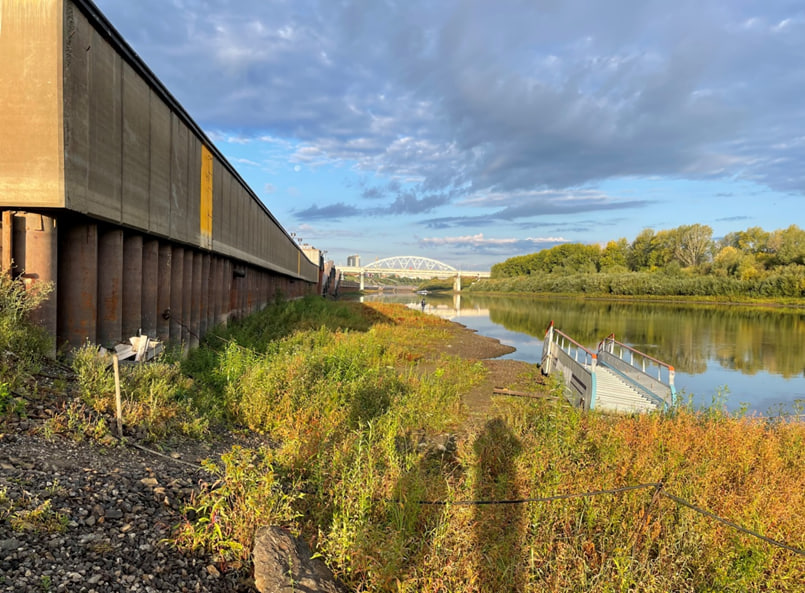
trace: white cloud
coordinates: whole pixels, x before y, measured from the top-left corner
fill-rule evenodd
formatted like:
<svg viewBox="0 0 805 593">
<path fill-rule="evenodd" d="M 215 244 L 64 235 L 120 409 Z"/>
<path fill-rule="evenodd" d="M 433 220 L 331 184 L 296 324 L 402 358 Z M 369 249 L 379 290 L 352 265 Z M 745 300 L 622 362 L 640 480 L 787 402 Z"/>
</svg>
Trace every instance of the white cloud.
<svg viewBox="0 0 805 593">
<path fill-rule="evenodd" d="M 527 216 L 546 204 L 556 211 L 562 198 L 549 195 L 595 185 L 602 180 L 659 176 L 694 179 L 747 177 L 779 190 L 805 193 L 805 168 L 796 139 L 805 135 L 805 36 L 800 34 L 805 17 L 778 0 L 748 5 L 728 0 L 679 0 L 670 12 L 661 0 L 614 0 L 608 3 L 571 0 L 561 2 L 388 0 L 382 3 L 303 0 L 277 3 L 243 0 L 234 12 L 226 0 L 207 0 L 204 12 L 174 7 L 159 0 L 97 0 L 100 6 L 195 118 L 233 143 L 261 139 L 293 154 L 290 160 L 308 165 L 343 163 L 359 172 L 418 184 L 424 192 L 451 193 L 454 205 L 506 208 L 511 216 Z M 598 206 L 617 207 L 616 198 L 580 196 Z M 198 52 L 198 39 L 204 39 L 210 52 Z"/>
<path fill-rule="evenodd" d="M 459 245 L 466 246 L 510 246 L 525 243 L 529 243 L 535 245 L 556 244 L 569 242 L 564 237 L 539 237 L 522 239 L 513 237 L 507 238 L 486 238 L 483 233 L 479 234 L 451 237 L 443 237 L 423 238 L 419 240 L 422 245 L 437 246 Z"/>
</svg>

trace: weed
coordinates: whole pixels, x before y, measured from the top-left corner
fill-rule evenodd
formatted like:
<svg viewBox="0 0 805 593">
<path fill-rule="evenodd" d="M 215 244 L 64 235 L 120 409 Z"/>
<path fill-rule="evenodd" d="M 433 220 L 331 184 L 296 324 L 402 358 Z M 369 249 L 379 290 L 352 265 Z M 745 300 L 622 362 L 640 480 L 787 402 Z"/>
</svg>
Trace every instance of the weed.
<svg viewBox="0 0 805 593">
<path fill-rule="evenodd" d="M 0 277 L 0 380 L 10 381 L 13 386 L 22 381 L 24 377 L 37 369 L 41 360 L 50 351 L 51 339 L 43 329 L 31 323 L 28 318 L 29 314 L 48 298 L 53 288 L 52 284 L 39 284 L 35 290 L 27 290 L 21 280 L 11 278 L 3 273 Z"/>
<path fill-rule="evenodd" d="M 248 557 L 255 529 L 261 525 L 288 524 L 296 517 L 291 504 L 301 496 L 292 485 L 284 485 L 279 481 L 274 465 L 272 453 L 266 449 L 253 450 L 235 447 L 221 458 L 222 468 L 206 462 L 205 466 L 219 476 L 215 483 L 205 485 L 202 489 L 185 508 L 185 522 L 177 528 L 174 542 L 181 547 L 192 550 L 203 549 L 214 554 L 223 562 L 229 563 L 241 561 Z"/>
<path fill-rule="evenodd" d="M 13 512 L 10 518 L 10 524 L 13 530 L 18 532 L 27 531 L 43 531 L 49 533 L 59 533 L 66 530 L 69 519 L 67 515 L 57 512 L 52 509 L 50 500 L 46 500 L 32 509 L 21 509 Z"/>
<path fill-rule="evenodd" d="M 475 426 L 464 417 L 460 398 L 485 372 L 483 365 L 443 355 L 444 322 L 401 307 L 309 300 L 278 302 L 258 314 L 209 335 L 202 346 L 181 362 L 165 358 L 154 365 L 123 369 L 124 421 L 156 439 L 180 433 L 206 437 L 215 427 L 246 428 L 269 436 L 274 448 L 232 448 L 217 466 L 207 463 L 217 480 L 203 486 L 185 509 L 185 521 L 175 529 L 172 542 L 184 550 L 205 550 L 227 565 L 247 561 L 256 527 L 279 523 L 306 538 L 350 589 L 386 591 L 547 591 L 790 590 L 805 574 L 790 554 L 718 524 L 647 489 L 524 505 L 456 505 L 455 501 L 524 498 L 586 492 L 662 480 L 667 491 L 730 520 L 800 548 L 805 547 L 805 427 L 802 423 L 729 416 L 721 408 L 721 391 L 708 409 L 698 410 L 683 403 L 666 414 L 610 416 L 538 400 L 497 401 L 494 420 Z M 51 434 L 64 430 L 91 438 L 108 433 L 113 387 L 106 365 L 90 348 L 76 357 L 81 397 L 48 423 Z M 8 519 L 22 525 L 21 509 L 3 503 L 0 490 L 0 505 Z M 41 529 L 52 509 L 35 506 L 24 518 L 37 510 Z M 561 384 L 548 380 L 547 390 L 561 394 Z"/>
</svg>

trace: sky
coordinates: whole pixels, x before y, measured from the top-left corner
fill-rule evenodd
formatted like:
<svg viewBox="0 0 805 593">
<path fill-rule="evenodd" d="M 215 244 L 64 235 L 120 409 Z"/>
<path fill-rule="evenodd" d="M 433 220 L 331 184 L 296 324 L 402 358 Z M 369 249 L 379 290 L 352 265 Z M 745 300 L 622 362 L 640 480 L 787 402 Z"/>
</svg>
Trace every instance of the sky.
<svg viewBox="0 0 805 593">
<path fill-rule="evenodd" d="M 434 258 L 463 270 L 487 270 L 496 262 L 568 242 L 601 243 L 624 237 L 631 242 L 644 228 L 659 230 L 697 223 L 712 226 L 715 238 L 756 225 L 769 231 L 795 224 L 805 228 L 805 2 L 796 0 L 438 0 L 95 0 L 99 8 L 233 165 L 288 232 L 321 249 L 339 265 L 356 253 L 364 264 L 386 257 L 410 255 Z"/>
</svg>

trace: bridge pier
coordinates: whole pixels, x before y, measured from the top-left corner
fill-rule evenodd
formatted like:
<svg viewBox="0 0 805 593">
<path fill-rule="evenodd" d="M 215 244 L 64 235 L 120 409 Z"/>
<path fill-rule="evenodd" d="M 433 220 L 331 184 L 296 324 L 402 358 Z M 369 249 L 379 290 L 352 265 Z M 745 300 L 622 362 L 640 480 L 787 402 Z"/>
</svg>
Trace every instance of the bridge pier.
<svg viewBox="0 0 805 593">
<path fill-rule="evenodd" d="M 359 288 L 362 292 L 365 288 L 365 275 L 363 271 L 361 271 L 359 275 Z"/>
<path fill-rule="evenodd" d="M 453 289 L 456 293 L 461 291 L 461 277 L 460 273 L 455 276 L 453 285 Z"/>
</svg>

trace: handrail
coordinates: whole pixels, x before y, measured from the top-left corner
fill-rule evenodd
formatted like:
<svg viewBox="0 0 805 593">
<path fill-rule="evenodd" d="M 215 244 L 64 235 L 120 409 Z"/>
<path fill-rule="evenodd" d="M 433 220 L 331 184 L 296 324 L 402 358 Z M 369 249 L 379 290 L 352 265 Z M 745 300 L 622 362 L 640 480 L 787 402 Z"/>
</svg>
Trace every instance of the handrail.
<svg viewBox="0 0 805 593">
<path fill-rule="evenodd" d="M 564 338 L 579 349 L 583 350 L 593 358 L 596 359 L 597 357 L 597 353 L 587 348 L 566 334 L 560 330 L 554 328 L 554 334 L 558 334 Z"/>
<path fill-rule="evenodd" d="M 653 395 L 658 396 L 667 404 L 676 405 L 676 392 L 674 384 L 675 370 L 673 366 L 619 341 L 615 339 L 613 332 L 599 343 L 598 351 L 610 354 L 637 371 L 648 377 L 651 377 L 646 367 L 646 363 L 654 363 L 656 370 L 656 381 L 668 388 L 670 399 L 658 394 L 649 384 L 644 385 Z M 667 380 L 662 380 L 663 368 L 667 369 Z M 635 364 L 635 354 L 641 359 L 642 364 Z M 614 345 L 619 346 L 620 352 L 616 355 Z M 631 377 L 639 383 L 644 383 L 639 378 Z M 624 356 L 625 351 L 630 354 L 627 360 Z"/>
<path fill-rule="evenodd" d="M 600 341 L 598 348 L 599 352 L 606 342 L 614 343 L 630 351 L 639 355 L 644 358 L 653 362 L 659 366 L 663 366 L 667 368 L 671 371 L 675 370 L 673 366 L 665 362 L 659 360 L 645 353 L 634 348 L 615 339 L 615 334 L 613 333 Z"/>
<path fill-rule="evenodd" d="M 585 361 L 589 358 L 589 364 L 595 367 L 598 356 L 596 352 L 590 350 L 563 332 L 555 328 L 552 320 L 545 333 L 545 342 L 547 351 L 548 340 L 554 343 L 568 355 L 571 356 L 578 362 L 579 350 L 585 354 Z M 570 351 L 575 346 L 575 356 L 571 355 Z"/>
</svg>

